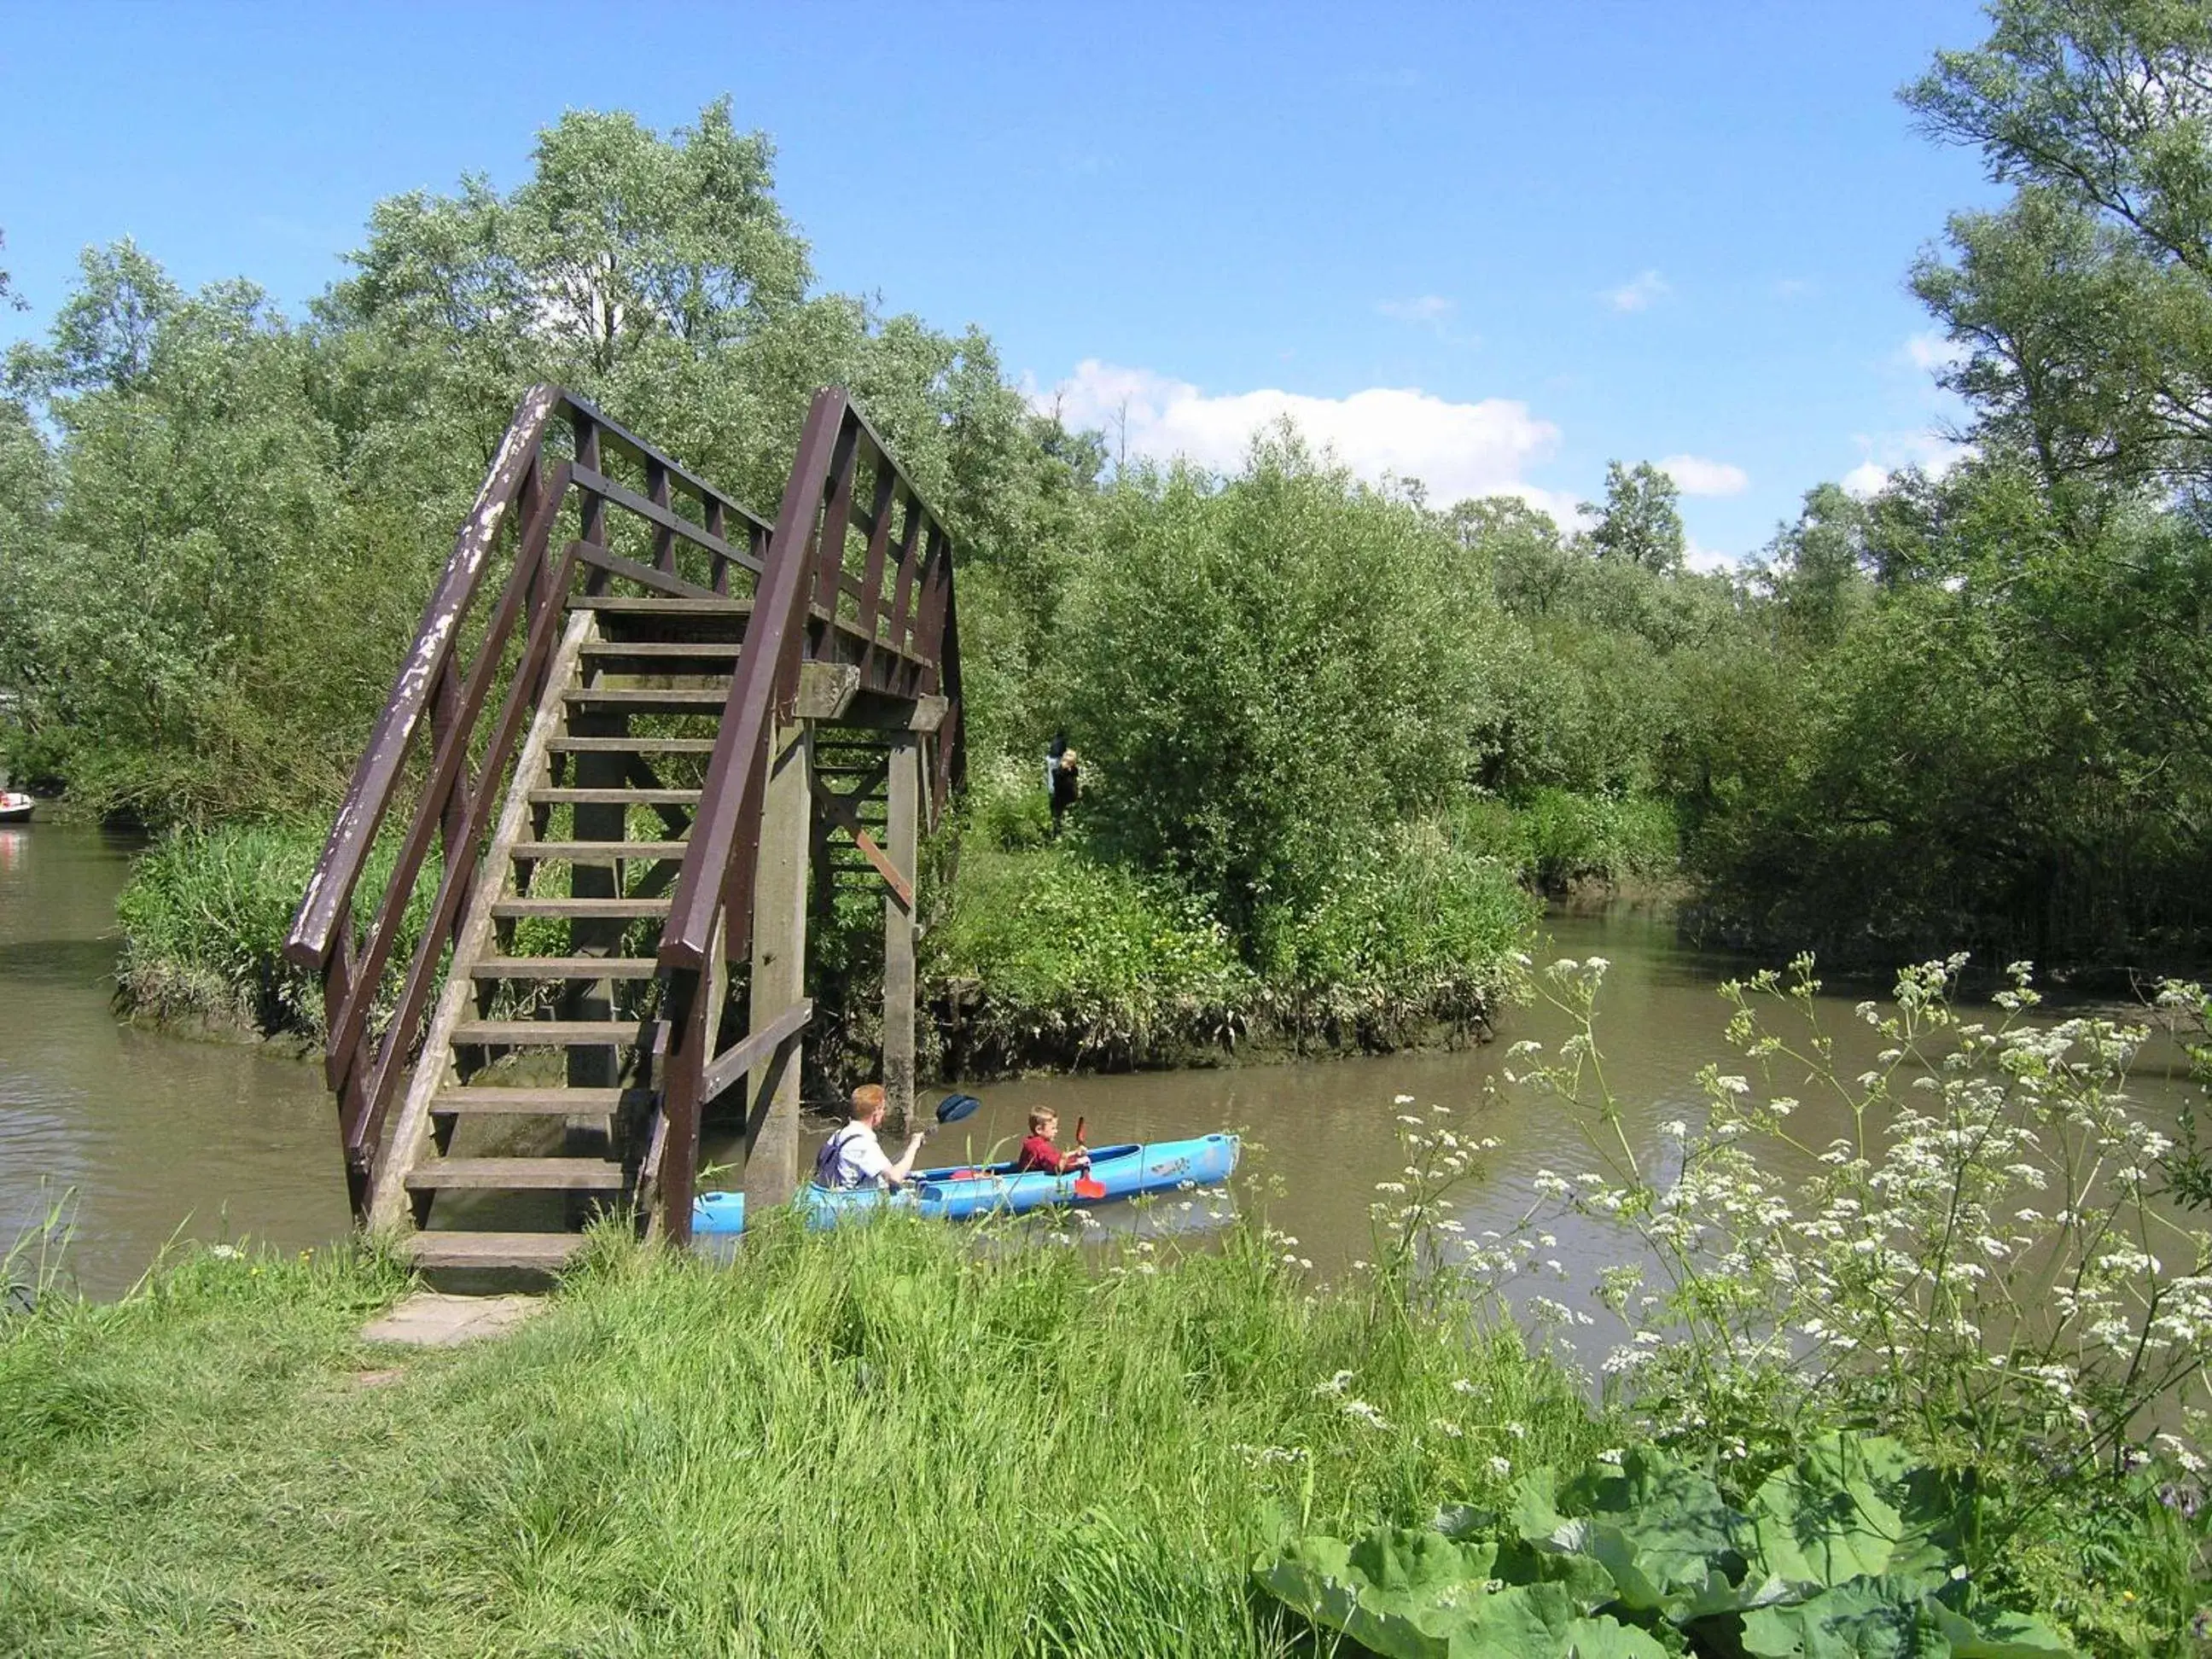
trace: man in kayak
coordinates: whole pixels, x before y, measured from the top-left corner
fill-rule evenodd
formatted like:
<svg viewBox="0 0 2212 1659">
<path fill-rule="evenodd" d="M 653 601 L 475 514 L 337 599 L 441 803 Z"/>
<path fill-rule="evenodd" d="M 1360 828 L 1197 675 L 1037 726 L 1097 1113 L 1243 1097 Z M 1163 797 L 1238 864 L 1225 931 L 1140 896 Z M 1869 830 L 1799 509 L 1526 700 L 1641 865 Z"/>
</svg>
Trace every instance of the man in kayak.
<svg viewBox="0 0 2212 1659">
<path fill-rule="evenodd" d="M 1079 1146 L 1063 1155 L 1056 1146 L 1058 1122 L 1057 1115 L 1048 1109 L 1039 1109 L 1029 1113 L 1030 1134 L 1022 1143 L 1015 1164 L 1016 1173 L 1042 1172 L 1056 1175 L 1087 1169 L 1091 1162 L 1087 1149 Z"/>
<path fill-rule="evenodd" d="M 908 1181 L 916 1156 L 924 1140 L 923 1132 L 917 1127 L 911 1135 L 902 1156 L 894 1163 L 881 1148 L 876 1133 L 886 1112 L 886 1097 L 881 1085 L 870 1084 L 854 1089 L 848 1106 L 848 1121 L 831 1135 L 817 1154 L 815 1175 L 816 1184 L 832 1190 L 852 1190 L 872 1187 L 896 1188 Z"/>
</svg>

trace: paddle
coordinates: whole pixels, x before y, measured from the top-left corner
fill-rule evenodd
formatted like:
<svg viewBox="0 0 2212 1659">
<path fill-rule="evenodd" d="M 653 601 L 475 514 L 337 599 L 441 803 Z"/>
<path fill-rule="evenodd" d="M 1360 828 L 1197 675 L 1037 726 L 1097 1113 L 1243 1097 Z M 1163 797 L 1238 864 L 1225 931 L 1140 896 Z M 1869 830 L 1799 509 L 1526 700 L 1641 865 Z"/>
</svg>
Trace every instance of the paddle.
<svg viewBox="0 0 2212 1659">
<path fill-rule="evenodd" d="M 1077 1198 L 1088 1201 L 1096 1201 L 1108 1197 L 1104 1184 L 1086 1174 L 1079 1174 L 1074 1184 L 1074 1194 Z M 1074 1144 L 1079 1150 L 1085 1147 L 1086 1120 L 1079 1115 L 1074 1135 Z"/>
<path fill-rule="evenodd" d="M 937 1124 L 941 1127 L 964 1120 L 980 1109 L 981 1102 L 977 1097 L 963 1093 L 955 1093 L 946 1097 L 937 1107 L 935 1115 Z M 956 1170 L 951 1172 L 951 1179 L 973 1178 L 973 1170 Z"/>
</svg>

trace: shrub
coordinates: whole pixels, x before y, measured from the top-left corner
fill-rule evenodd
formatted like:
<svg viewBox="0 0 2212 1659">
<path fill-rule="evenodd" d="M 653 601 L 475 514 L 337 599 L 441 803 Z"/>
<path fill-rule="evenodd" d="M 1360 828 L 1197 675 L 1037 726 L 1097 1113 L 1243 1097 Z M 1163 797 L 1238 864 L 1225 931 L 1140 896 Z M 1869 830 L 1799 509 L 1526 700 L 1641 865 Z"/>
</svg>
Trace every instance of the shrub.
<svg viewBox="0 0 2212 1659">
<path fill-rule="evenodd" d="M 1244 471 L 1224 485 L 1187 468 L 1137 475 L 1108 499 L 1102 547 L 1071 599 L 1066 656 L 1070 732 L 1091 763 L 1088 813 L 1113 848 L 1145 869 L 1176 872 L 1242 939 L 1267 908 L 1310 908 L 1361 847 L 1371 828 L 1438 813 L 1462 789 L 1477 758 L 1474 732 L 1490 728 L 1504 627 L 1476 564 L 1430 517 L 1315 459 L 1291 434 L 1259 441 Z"/>
<path fill-rule="evenodd" d="M 125 1003 L 161 1018 L 199 1018 L 269 1033 L 321 1034 L 322 1010 L 319 982 L 284 961 L 282 952 L 291 922 L 324 845 L 326 831 L 321 825 L 282 822 L 173 831 L 141 855 L 116 905 L 125 939 L 117 976 Z M 404 969 L 420 935 L 434 890 L 435 860 L 429 860 L 403 918 L 393 961 Z M 397 858 L 397 841 L 386 836 L 372 853 L 359 890 L 362 895 L 381 895 Z"/>
<path fill-rule="evenodd" d="M 964 852 L 945 919 L 925 937 L 927 991 L 944 1006 L 949 1026 L 949 1062 L 955 1069 L 992 1068 L 1033 1056 L 1094 1064 L 1133 1063 L 1182 1042 L 1210 1044 L 1233 1039 L 1250 1017 L 1255 982 L 1222 928 L 1195 901 L 1066 846 L 1009 850 L 985 844 Z"/>
<path fill-rule="evenodd" d="M 1384 1047 L 1402 1041 L 1422 1024 L 1441 1021 L 1465 1026 L 1488 1014 L 1511 955 L 1532 927 L 1535 907 L 1506 862 L 1457 844 L 1434 823 L 1377 828 L 1364 837 L 1310 908 L 1271 907 L 1259 917 L 1255 951 L 1270 985 L 1291 1001 L 1283 1017 L 1297 1033 Z"/>
</svg>

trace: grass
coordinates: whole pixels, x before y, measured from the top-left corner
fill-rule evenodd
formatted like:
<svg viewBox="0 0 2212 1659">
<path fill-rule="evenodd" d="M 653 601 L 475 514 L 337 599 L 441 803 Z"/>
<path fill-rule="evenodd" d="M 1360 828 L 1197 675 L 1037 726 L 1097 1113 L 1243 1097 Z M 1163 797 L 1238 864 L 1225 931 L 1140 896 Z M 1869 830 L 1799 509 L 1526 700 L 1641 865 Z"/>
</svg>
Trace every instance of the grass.
<svg viewBox="0 0 2212 1659">
<path fill-rule="evenodd" d="M 1291 1652 L 1301 1640 L 1249 1592 L 1246 1569 L 1281 1525 L 1354 1527 L 1378 1516 L 1425 1520 L 1440 1498 L 1496 1498 L 1495 1455 L 1572 1461 L 1596 1449 L 1604 1431 L 1558 1370 L 1458 1317 L 1406 1317 L 1357 1285 L 1317 1291 L 1256 1228 L 1188 1255 L 1131 1247 L 1102 1273 L 1064 1248 L 974 1249 L 961 1233 L 897 1218 L 824 1237 L 770 1225 L 726 1269 L 606 1240 L 542 1316 L 502 1342 L 450 1352 L 374 1349 L 359 1340 L 361 1321 L 404 1290 L 404 1275 L 379 1257 L 344 1250 L 295 1258 L 191 1249 L 117 1305 L 47 1301 L 0 1326 L 0 1650 L 33 1654 L 522 1653 L 1170 1655 Z"/>
<path fill-rule="evenodd" d="M 323 1004 L 319 981 L 283 961 L 283 949 L 294 915 L 325 844 L 326 825 L 272 821 L 173 831 L 139 857 L 116 906 L 125 942 L 117 971 L 121 1000 L 136 1011 L 167 1021 L 198 1019 L 265 1034 L 320 1035 Z M 430 860 L 403 921 L 397 960 L 403 968 L 426 921 L 434 890 L 435 860 Z M 382 895 L 397 858 L 398 840 L 387 835 L 372 851 L 356 901 L 365 907 Z"/>
<path fill-rule="evenodd" d="M 1513 866 L 1528 886 L 1555 893 L 1582 881 L 1667 883 L 1680 878 L 1680 833 L 1674 805 L 1663 799 L 1644 795 L 1605 796 L 1545 786 L 1510 802 L 1492 797 L 1468 801 L 1458 813 L 1458 838 Z"/>
</svg>

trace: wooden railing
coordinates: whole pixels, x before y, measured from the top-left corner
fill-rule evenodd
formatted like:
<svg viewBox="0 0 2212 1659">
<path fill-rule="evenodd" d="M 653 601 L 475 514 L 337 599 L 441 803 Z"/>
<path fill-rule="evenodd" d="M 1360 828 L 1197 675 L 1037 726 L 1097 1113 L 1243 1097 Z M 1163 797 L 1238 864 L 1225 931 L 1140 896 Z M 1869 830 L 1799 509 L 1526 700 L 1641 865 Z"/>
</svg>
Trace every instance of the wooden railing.
<svg viewBox="0 0 2212 1659">
<path fill-rule="evenodd" d="M 561 632 L 562 608 L 580 568 L 595 586 L 611 571 L 656 587 L 726 593 L 732 568 L 760 571 L 769 527 L 767 524 L 562 388 L 539 385 L 522 399 L 426 608 L 413 645 L 356 769 L 286 943 L 287 959 L 323 977 L 326 1078 L 338 1101 L 341 1145 L 356 1215 L 366 1214 L 369 1170 L 390 1103 L 413 1060 L 441 962 L 461 927 L 463 906 L 511 764 Z M 434 840 L 442 860 L 428 915 L 404 972 L 391 1018 L 374 1030 L 410 904 Z M 356 902 L 373 846 L 397 806 L 407 817 L 393 866 L 364 927 L 356 927 Z M 503 536 L 514 562 L 465 669 L 463 641 Z M 609 545 L 606 508 L 611 503 L 642 520 L 653 561 L 629 561 Z M 642 469 L 643 494 L 616 483 L 601 471 L 611 453 Z M 678 542 L 707 552 L 706 582 L 690 582 L 678 572 Z M 566 415 L 573 440 L 573 460 L 548 456 L 545 447 L 556 416 Z M 556 553 L 552 532 L 573 495 L 580 533 Z M 483 714 L 501 678 L 507 688 L 487 733 Z M 507 655 L 519 626 L 526 637 L 511 668 Z M 697 509 L 696 522 L 675 511 L 678 495 Z"/>
<path fill-rule="evenodd" d="M 673 1237 L 687 1237 L 701 1106 L 772 1034 L 754 1032 L 725 1054 L 710 1054 L 719 1007 L 708 972 L 746 951 L 768 743 L 778 723 L 793 714 L 801 661 L 824 660 L 857 669 L 861 690 L 900 699 L 946 698 L 945 717 L 922 741 L 936 808 L 963 769 L 951 548 L 945 529 L 841 389 L 817 394 L 774 528 L 562 388 L 540 385 L 523 398 L 427 606 L 415 641 L 348 789 L 287 940 L 286 957 L 323 979 L 326 1078 L 338 1101 L 342 1148 L 356 1216 L 366 1215 L 370 1172 L 391 1102 L 416 1057 L 427 1012 L 464 909 L 522 732 L 542 695 L 571 590 L 623 580 L 672 597 L 746 596 L 732 583 L 749 582 L 753 608 L 659 948 L 664 1012 L 672 1039 L 661 1075 L 655 1206 Z M 428 914 L 380 1026 L 405 919 L 434 842 L 441 857 Z M 406 818 L 392 871 L 362 925 L 356 907 L 373 846 L 395 810 Z M 465 668 L 462 644 L 503 538 L 514 560 Z M 567 459 L 546 453 L 556 416 L 566 416 L 574 440 Z M 641 489 L 608 476 L 610 455 L 640 471 Z M 635 557 L 610 537 L 609 507 L 622 514 Z M 577 533 L 556 550 L 555 527 L 573 504 Z M 484 718 L 502 679 L 496 716 Z"/>
<path fill-rule="evenodd" d="M 951 543 L 945 526 L 842 388 L 819 392 L 809 413 L 777 518 L 742 658 L 730 691 L 659 952 L 664 976 L 688 975 L 694 988 L 715 963 L 745 952 L 771 738 L 795 714 L 801 661 L 826 661 L 858 668 L 860 689 L 902 699 L 945 696 L 945 717 L 922 741 L 934 809 L 959 782 L 963 760 Z M 667 1152 L 659 1170 L 664 1225 L 677 1240 L 687 1238 L 701 1112 L 711 1097 L 709 1078 L 733 1078 L 732 1054 L 714 1054 L 715 999 L 696 995 L 670 1008 L 671 1043 L 663 1075 Z"/>
</svg>

